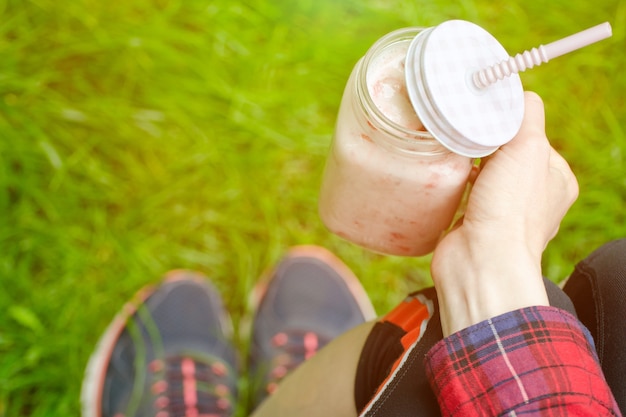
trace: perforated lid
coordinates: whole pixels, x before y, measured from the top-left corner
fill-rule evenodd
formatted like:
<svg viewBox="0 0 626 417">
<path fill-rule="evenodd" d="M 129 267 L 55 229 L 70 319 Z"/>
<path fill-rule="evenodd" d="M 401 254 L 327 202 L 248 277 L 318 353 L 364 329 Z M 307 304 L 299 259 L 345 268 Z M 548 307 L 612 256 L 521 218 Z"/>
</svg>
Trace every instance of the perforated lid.
<svg viewBox="0 0 626 417">
<path fill-rule="evenodd" d="M 513 138 L 520 129 L 524 110 L 523 88 L 519 76 L 515 74 L 484 89 L 477 89 L 472 80 L 473 72 L 507 59 L 509 55 L 500 43 L 489 33 L 473 23 L 459 20 L 450 20 L 419 34 L 412 42 L 407 53 L 405 76 L 410 100 L 424 126 L 440 142 L 454 152 L 471 157 L 486 156 Z"/>
</svg>

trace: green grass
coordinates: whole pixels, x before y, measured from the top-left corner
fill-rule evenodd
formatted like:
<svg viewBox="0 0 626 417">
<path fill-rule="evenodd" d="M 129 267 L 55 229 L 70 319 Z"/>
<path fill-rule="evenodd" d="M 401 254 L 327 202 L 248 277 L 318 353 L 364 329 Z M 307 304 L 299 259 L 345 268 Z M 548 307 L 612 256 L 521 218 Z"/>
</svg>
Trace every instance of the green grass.
<svg viewBox="0 0 626 417">
<path fill-rule="evenodd" d="M 575 262 L 603 242 L 626 235 L 623 203 L 626 198 L 626 138 L 624 28 L 626 21 L 626 0 L 513 1 L 503 6 L 491 1 L 357 0 L 203 0 L 0 0 L 0 417 L 77 415 L 79 389 L 85 363 L 99 336 L 115 312 L 140 286 L 157 281 L 162 273 L 175 267 L 201 270 L 215 281 L 231 310 L 237 329 L 250 316 L 246 299 L 259 274 L 293 244 L 314 243 L 331 248 L 360 276 L 378 311 L 385 312 L 407 292 L 429 284 L 428 258 L 408 259 L 373 255 L 327 233 L 315 212 L 319 182 L 343 86 L 354 63 L 377 37 L 403 26 L 431 26 L 451 18 L 470 19 L 491 31 L 512 54 L 607 20 L 614 25 L 614 38 L 564 57 L 521 76 L 526 88 L 539 92 L 546 102 L 548 134 L 578 175 L 582 193 L 545 254 L 545 273 L 556 282 L 567 276 Z M 241 331 L 237 340 L 245 352 L 246 331 Z"/>
</svg>

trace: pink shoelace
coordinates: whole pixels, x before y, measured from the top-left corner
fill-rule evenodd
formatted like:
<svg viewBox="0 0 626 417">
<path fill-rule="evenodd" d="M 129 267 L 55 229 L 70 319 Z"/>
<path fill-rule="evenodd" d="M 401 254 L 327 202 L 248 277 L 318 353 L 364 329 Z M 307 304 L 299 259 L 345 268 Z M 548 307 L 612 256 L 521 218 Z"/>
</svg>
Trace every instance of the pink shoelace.
<svg viewBox="0 0 626 417">
<path fill-rule="evenodd" d="M 231 416 L 233 407 L 231 390 L 227 383 L 231 371 L 223 362 L 216 360 L 209 363 L 184 356 L 152 361 L 149 366 L 156 378 L 152 386 L 152 393 L 155 397 L 154 407 L 157 411 L 155 417 L 218 417 Z"/>
<path fill-rule="evenodd" d="M 271 340 L 272 345 L 281 352 L 273 358 L 266 389 L 268 395 L 275 391 L 280 381 L 290 372 L 303 362 L 316 354 L 319 349 L 329 342 L 314 332 L 290 331 L 276 333 Z"/>
</svg>

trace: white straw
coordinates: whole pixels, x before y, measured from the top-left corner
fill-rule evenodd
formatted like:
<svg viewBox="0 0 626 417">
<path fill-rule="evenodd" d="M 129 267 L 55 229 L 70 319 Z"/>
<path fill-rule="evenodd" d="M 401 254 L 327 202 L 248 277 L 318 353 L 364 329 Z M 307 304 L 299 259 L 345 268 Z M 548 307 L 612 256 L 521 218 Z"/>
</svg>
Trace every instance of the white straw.
<svg viewBox="0 0 626 417">
<path fill-rule="evenodd" d="M 612 36 L 612 32 L 611 25 L 606 22 L 590 28 L 564 38 L 545 45 L 540 46 L 516 55 L 502 62 L 483 69 L 476 72 L 473 76 L 474 84 L 479 88 L 484 88 L 512 74 L 517 73 L 549 61 L 549 60 L 589 45 Z"/>
</svg>

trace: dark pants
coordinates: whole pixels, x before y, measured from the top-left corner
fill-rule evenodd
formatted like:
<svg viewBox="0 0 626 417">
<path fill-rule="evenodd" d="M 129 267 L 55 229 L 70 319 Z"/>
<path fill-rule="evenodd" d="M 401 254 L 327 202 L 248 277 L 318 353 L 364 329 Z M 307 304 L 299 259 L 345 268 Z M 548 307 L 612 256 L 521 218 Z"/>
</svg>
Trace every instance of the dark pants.
<svg viewBox="0 0 626 417">
<path fill-rule="evenodd" d="M 573 302 L 578 318 L 590 331 L 594 339 L 598 356 L 608 383 L 623 414 L 626 414 L 626 238 L 606 244 L 577 265 L 573 273 L 564 287 L 564 291 Z"/>
<path fill-rule="evenodd" d="M 551 305 L 568 311 L 577 316 L 592 334 L 602 368 L 622 413 L 626 415 L 626 238 L 606 244 L 578 264 L 562 290 L 553 283 L 545 279 L 546 288 Z M 394 379 L 394 385 L 385 396 L 381 406 L 370 410 L 365 416 L 370 417 L 410 415 L 417 416 L 440 416 L 437 402 L 426 379 L 421 359 L 436 342 L 443 339 L 435 290 L 431 288 L 419 292 L 435 304 L 435 311 L 424 334 L 406 362 L 411 364 L 401 378 Z M 396 340 L 401 336 L 393 326 L 377 323 L 370 334 L 361 353 L 355 386 L 355 400 L 358 411 L 365 407 L 380 384 L 387 377 L 390 367 L 402 353 Z"/>
</svg>

